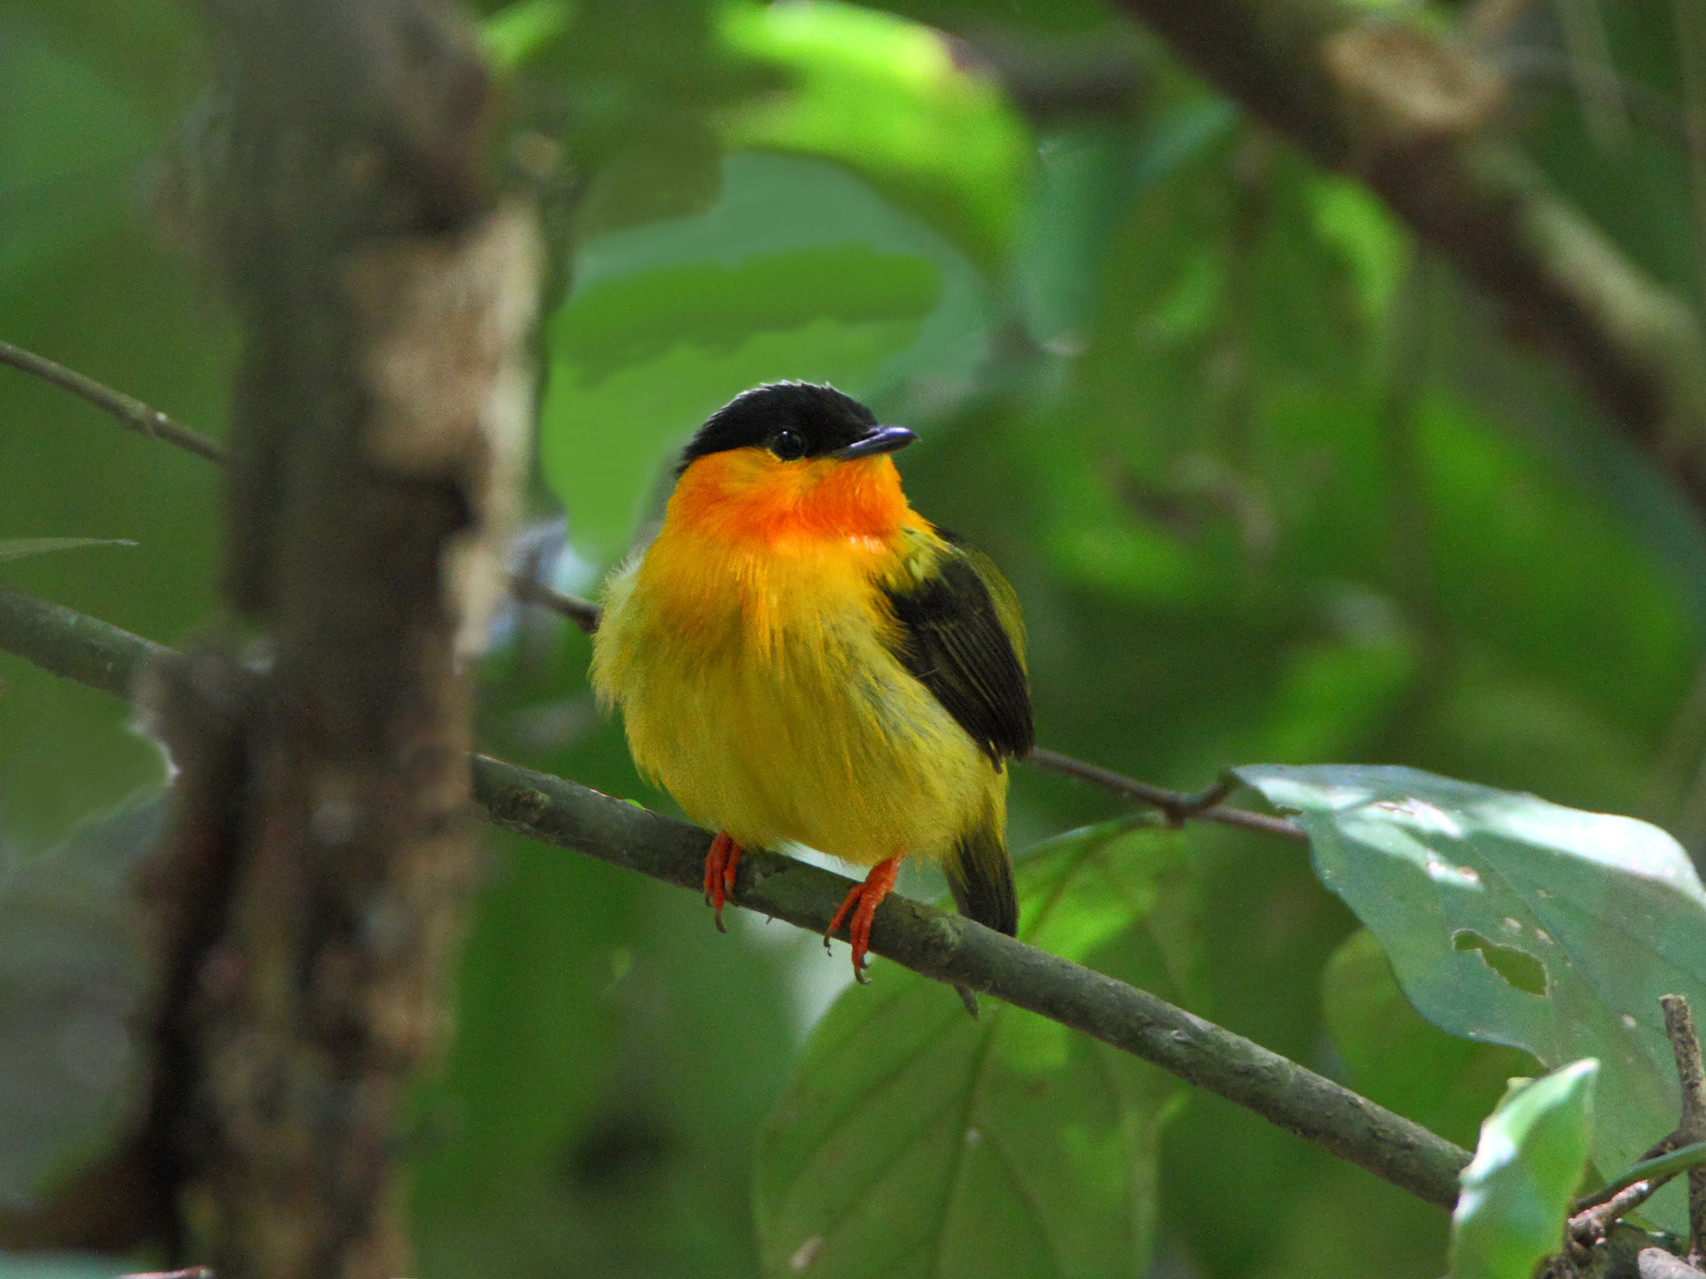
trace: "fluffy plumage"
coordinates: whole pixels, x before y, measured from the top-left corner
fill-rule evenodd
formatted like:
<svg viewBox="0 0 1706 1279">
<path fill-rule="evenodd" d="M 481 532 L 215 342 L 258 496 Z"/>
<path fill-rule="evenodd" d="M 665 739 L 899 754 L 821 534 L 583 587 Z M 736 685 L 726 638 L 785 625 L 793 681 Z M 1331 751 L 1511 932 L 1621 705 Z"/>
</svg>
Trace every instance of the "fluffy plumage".
<svg viewBox="0 0 1706 1279">
<path fill-rule="evenodd" d="M 879 426 L 863 406 L 830 388 L 781 383 L 747 393 L 713 416 L 690 445 L 659 536 L 610 581 L 594 650 L 592 681 L 604 703 L 621 705 L 633 758 L 698 822 L 726 833 L 738 846 L 771 846 L 789 839 L 870 868 L 911 853 L 944 862 L 962 912 L 1011 934 L 1018 911 L 1003 833 L 1007 782 L 1003 759 L 1030 749 L 1031 723 L 1016 599 L 989 561 L 947 539 L 907 504 L 889 453 L 912 437 L 900 428 Z"/>
</svg>

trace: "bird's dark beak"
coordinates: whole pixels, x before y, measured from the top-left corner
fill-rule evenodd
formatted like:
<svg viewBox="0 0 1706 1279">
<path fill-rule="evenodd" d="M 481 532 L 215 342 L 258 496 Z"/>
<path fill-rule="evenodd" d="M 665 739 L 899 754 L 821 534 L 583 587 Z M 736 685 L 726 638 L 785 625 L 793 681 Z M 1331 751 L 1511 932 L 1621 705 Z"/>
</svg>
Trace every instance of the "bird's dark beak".
<svg viewBox="0 0 1706 1279">
<path fill-rule="evenodd" d="M 863 435 L 850 444 L 831 453 L 831 457 L 838 460 L 847 460 L 893 452 L 915 441 L 917 437 L 914 432 L 904 427 L 895 425 L 878 425 L 872 427 Z"/>
</svg>

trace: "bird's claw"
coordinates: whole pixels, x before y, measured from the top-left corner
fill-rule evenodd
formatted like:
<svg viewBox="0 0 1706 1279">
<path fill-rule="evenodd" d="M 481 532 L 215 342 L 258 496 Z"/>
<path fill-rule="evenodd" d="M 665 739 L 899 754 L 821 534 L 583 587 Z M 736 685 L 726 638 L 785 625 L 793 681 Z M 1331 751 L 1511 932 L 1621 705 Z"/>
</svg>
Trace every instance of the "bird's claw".
<svg viewBox="0 0 1706 1279">
<path fill-rule="evenodd" d="M 704 881 L 705 902 L 715 910 L 715 924 L 719 932 L 727 932 L 722 916 L 722 910 L 728 893 L 732 892 L 742 850 L 726 832 L 719 831 L 713 840 L 706 857 Z"/>
</svg>

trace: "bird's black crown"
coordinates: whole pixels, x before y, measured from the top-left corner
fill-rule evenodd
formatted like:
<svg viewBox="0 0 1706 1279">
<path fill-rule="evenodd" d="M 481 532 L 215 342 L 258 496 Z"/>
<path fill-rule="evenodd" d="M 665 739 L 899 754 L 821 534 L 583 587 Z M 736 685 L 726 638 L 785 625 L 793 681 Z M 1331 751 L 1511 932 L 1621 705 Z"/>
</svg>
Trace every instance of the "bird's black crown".
<svg viewBox="0 0 1706 1279">
<path fill-rule="evenodd" d="M 830 386 L 791 381 L 766 384 L 741 393 L 706 421 L 685 449 L 679 470 L 708 454 L 745 447 L 767 448 L 784 460 L 821 457 L 849 447 L 869 435 L 876 424 L 875 416 L 863 404 Z"/>
</svg>

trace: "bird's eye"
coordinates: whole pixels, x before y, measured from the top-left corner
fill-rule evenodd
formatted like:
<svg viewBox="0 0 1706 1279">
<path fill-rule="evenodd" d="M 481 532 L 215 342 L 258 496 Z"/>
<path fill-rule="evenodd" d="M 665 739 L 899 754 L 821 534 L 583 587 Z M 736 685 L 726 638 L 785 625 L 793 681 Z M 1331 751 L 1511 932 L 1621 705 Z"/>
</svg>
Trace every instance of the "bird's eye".
<svg viewBox="0 0 1706 1279">
<path fill-rule="evenodd" d="M 801 434 L 792 430 L 782 429 L 773 435 L 770 442 L 770 449 L 777 458 L 786 461 L 795 460 L 805 455 L 806 443 Z"/>
</svg>

